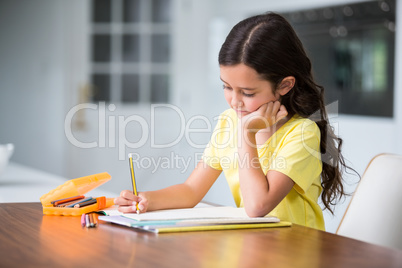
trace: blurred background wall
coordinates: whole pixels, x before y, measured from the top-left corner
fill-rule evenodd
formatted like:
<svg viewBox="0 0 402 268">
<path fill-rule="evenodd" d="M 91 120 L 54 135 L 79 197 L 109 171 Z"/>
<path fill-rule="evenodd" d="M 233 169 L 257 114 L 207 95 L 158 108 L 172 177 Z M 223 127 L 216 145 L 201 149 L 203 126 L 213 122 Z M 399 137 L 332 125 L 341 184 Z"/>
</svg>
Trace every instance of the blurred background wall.
<svg viewBox="0 0 402 268">
<path fill-rule="evenodd" d="M 112 175 L 112 181 L 103 187 L 118 194 L 121 190 L 130 188 L 127 153 L 136 155 L 138 186 L 140 190 L 156 189 L 184 181 L 194 167 L 210 137 L 217 115 L 227 108 L 221 88 L 217 58 L 219 48 L 231 27 L 243 18 L 266 11 L 289 12 L 358 3 L 363 1 L 345 0 L 272 1 L 208 0 L 98 1 L 96 5 L 92 1 L 74 0 L 0 0 L 0 143 L 15 143 L 15 151 L 12 161 L 62 176 L 68 179 L 106 171 Z M 385 152 L 402 154 L 402 143 L 398 137 L 402 131 L 401 89 L 402 83 L 400 76 L 394 75 L 393 95 L 389 103 L 393 107 L 391 116 L 373 116 L 338 113 L 336 102 L 330 117 L 337 133 L 344 141 L 343 148 L 346 161 L 361 174 L 373 156 Z M 234 204 L 224 178 L 220 178 L 205 200 L 226 205 Z M 394 74 L 401 73 L 401 29 L 398 24 L 402 9 L 397 0 L 396 12 Z M 336 207 L 335 215 L 325 214 L 328 231 L 334 232 L 349 202 L 348 197 Z M 356 188 L 357 176 L 345 174 L 346 189 L 351 192 Z"/>
</svg>

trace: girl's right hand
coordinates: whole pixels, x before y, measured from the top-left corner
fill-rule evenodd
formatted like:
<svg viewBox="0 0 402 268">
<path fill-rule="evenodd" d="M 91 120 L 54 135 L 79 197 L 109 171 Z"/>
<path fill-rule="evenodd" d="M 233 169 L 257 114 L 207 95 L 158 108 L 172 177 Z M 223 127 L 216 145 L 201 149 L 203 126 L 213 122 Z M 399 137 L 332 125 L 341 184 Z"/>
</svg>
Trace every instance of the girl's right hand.
<svg viewBox="0 0 402 268">
<path fill-rule="evenodd" d="M 120 194 L 120 196 L 115 199 L 114 203 L 119 206 L 118 211 L 125 213 L 134 213 L 138 210 L 136 206 L 138 202 L 138 207 L 140 211 L 140 213 L 143 213 L 147 211 L 148 205 L 148 200 L 145 193 L 146 192 L 142 193 L 142 192 L 138 193 L 138 196 L 135 196 L 132 191 L 127 190 L 123 190 Z"/>
<path fill-rule="evenodd" d="M 255 133 L 262 129 L 266 128 L 271 127 L 284 118 L 288 115 L 288 113 L 284 105 L 283 105 L 278 101 L 272 101 L 274 102 L 269 102 L 262 105 L 255 111 L 245 116 L 242 120 L 243 128 L 251 131 Z"/>
</svg>

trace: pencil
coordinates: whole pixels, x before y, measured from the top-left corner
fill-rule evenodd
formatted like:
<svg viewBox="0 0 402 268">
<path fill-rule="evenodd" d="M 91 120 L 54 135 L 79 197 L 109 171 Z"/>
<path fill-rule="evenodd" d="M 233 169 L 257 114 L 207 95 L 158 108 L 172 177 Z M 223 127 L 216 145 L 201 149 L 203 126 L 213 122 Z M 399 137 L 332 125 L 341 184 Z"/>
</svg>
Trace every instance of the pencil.
<svg viewBox="0 0 402 268">
<path fill-rule="evenodd" d="M 135 178 L 135 176 L 133 164 L 132 154 L 130 153 L 129 155 L 128 153 L 130 168 L 132 182 L 133 190 L 134 195 L 136 196 L 138 195 L 137 190 Z M 137 214 L 139 214 L 138 201 L 136 205 L 136 210 Z"/>
</svg>

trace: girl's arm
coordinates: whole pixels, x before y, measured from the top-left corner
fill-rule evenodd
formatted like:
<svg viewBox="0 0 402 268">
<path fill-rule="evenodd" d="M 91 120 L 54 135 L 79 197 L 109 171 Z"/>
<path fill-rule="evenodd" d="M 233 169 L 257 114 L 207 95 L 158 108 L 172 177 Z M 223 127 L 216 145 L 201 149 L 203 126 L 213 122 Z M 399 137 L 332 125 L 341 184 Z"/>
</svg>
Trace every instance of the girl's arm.
<svg viewBox="0 0 402 268">
<path fill-rule="evenodd" d="M 262 105 L 256 114 L 252 114 L 243 120 L 243 126 L 241 135 L 241 142 L 238 149 L 239 159 L 243 164 L 239 166 L 239 178 L 241 191 L 246 212 L 251 217 L 257 217 L 264 216 L 273 210 L 290 191 L 295 183 L 287 176 L 277 171 L 269 171 L 265 176 L 260 165 L 257 149 L 256 134 L 259 130 L 267 127 L 271 127 L 284 118 L 287 114 L 286 109 L 278 102 Z"/>
<path fill-rule="evenodd" d="M 115 204 L 119 205 L 119 211 L 124 212 L 136 212 L 136 202 L 139 202 L 138 206 L 141 212 L 163 209 L 174 208 L 186 208 L 193 207 L 200 202 L 205 195 L 219 176 L 222 171 L 211 168 L 201 160 L 188 178 L 184 183 L 171 186 L 160 190 L 144 192 L 140 192 L 138 197 L 133 195 L 132 191 L 126 190 L 122 191 L 119 197 L 115 199 Z"/>
</svg>

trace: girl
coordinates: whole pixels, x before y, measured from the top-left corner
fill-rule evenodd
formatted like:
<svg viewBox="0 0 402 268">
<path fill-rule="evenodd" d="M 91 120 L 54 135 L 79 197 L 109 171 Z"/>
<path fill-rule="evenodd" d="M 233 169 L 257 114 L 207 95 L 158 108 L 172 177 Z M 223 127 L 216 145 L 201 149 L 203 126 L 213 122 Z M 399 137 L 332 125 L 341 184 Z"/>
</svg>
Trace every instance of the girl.
<svg viewBox="0 0 402 268">
<path fill-rule="evenodd" d="M 219 55 L 220 74 L 223 84 L 224 96 L 231 108 L 222 113 L 202 159 L 187 180 L 183 183 L 159 190 L 139 193 L 138 197 L 128 190 L 123 191 L 115 201 L 121 212 L 135 212 L 137 203 L 141 212 L 160 209 L 193 207 L 202 199 L 223 170 L 237 206 L 244 207 L 247 214 L 251 217 L 261 217 L 270 214 L 282 220 L 324 230 L 323 214 L 318 202 L 320 194 L 324 207 L 332 212 L 331 205 L 344 194 L 341 173 L 346 167 L 341 152 L 342 140 L 334 135 L 328 121 L 324 105 L 323 88 L 314 82 L 311 69 L 311 63 L 305 52 L 301 42 L 288 22 L 278 14 L 268 13 L 243 20 L 232 29 L 221 48 Z"/>
</svg>

